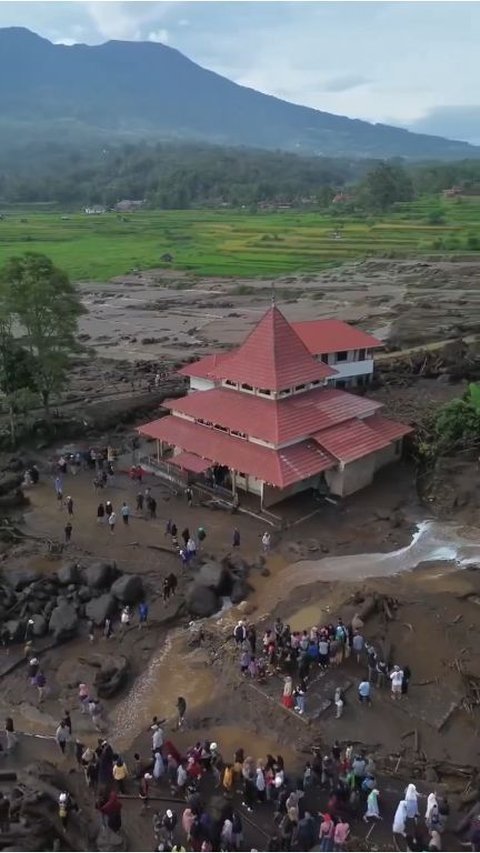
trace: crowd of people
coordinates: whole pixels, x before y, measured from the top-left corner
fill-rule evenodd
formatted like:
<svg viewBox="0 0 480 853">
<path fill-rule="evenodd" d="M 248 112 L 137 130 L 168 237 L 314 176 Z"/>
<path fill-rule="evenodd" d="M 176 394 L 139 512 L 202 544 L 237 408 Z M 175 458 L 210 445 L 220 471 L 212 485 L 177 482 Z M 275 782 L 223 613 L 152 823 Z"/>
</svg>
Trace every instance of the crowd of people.
<svg viewBox="0 0 480 853">
<path fill-rule="evenodd" d="M 392 699 L 397 700 L 407 693 L 412 671 L 408 665 L 390 667 L 381 654 L 366 640 L 358 627 L 346 624 L 339 617 L 336 623 L 301 631 L 293 631 L 277 617 L 272 627 L 264 631 L 260 650 L 258 646 L 256 628 L 241 618 L 233 628 L 233 637 L 239 651 L 239 665 L 242 675 L 263 681 L 269 676 L 279 674 L 285 676 L 281 701 L 286 708 L 304 714 L 306 710 L 308 688 L 314 678 L 322 675 L 331 667 L 336 667 L 348 659 L 354 659 L 358 665 L 365 669 L 365 676 L 358 683 L 357 692 L 359 703 L 371 705 L 373 686 L 380 688 L 389 681 Z M 342 688 L 337 688 L 333 697 L 336 718 L 342 717 L 346 701 Z"/>
</svg>

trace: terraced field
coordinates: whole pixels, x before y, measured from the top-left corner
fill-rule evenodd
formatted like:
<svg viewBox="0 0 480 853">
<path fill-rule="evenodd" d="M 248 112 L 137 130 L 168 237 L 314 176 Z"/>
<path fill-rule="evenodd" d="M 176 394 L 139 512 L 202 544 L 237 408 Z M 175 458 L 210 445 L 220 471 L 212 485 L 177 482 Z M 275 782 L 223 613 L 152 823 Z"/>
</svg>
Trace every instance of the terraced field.
<svg viewBox="0 0 480 853">
<path fill-rule="evenodd" d="M 253 214 L 246 211 L 143 211 L 125 216 L 109 213 L 99 216 L 75 214 L 25 212 L 7 214 L 0 222 L 0 263 L 12 255 L 26 251 L 44 252 L 76 280 L 103 280 L 132 271 L 164 266 L 206 276 L 267 277 L 300 271 L 318 271 L 351 259 L 379 256 L 400 258 L 422 254 L 467 252 L 480 248 L 480 197 L 460 200 L 423 199 L 410 204 L 398 205 L 395 212 L 384 218 L 358 218 L 289 211 Z M 441 212 L 440 224 L 429 224 L 432 211 Z M 173 262 L 166 264 L 160 259 L 166 254 L 173 256 Z"/>
</svg>

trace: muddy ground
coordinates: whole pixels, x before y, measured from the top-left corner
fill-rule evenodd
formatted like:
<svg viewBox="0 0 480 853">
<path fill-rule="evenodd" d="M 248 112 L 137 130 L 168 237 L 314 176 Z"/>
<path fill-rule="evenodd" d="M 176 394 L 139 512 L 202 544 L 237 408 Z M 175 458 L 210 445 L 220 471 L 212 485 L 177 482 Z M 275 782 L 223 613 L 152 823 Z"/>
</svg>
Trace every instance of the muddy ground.
<svg viewBox="0 0 480 853">
<path fill-rule="evenodd" d="M 67 553 L 56 559 L 47 555 L 44 538 L 61 539 L 65 517 L 57 505 L 51 480 L 45 473 L 39 485 L 30 491 L 22 529 L 28 538 L 13 547 L 4 545 L 3 572 L 8 578 L 28 568 L 42 574 L 54 572 L 68 560 L 114 559 L 121 569 L 142 575 L 150 604 L 150 628 L 140 632 L 136 624 L 107 642 L 98 634 L 92 648 L 86 640 L 84 624 L 79 638 L 40 654 L 51 690 L 41 709 L 21 667 L 2 679 L 1 711 L 13 714 L 18 730 L 52 737 L 63 708 L 73 709 L 74 734 L 94 745 L 97 735 L 88 721 L 77 712 L 76 686 L 80 680 L 93 681 L 92 655 L 113 653 L 127 656 L 130 667 L 128 685 L 120 694 L 107 702 L 106 734 L 131 759 L 135 747 L 146 757 L 149 749 L 148 726 L 154 714 L 167 718 L 166 730 L 183 749 L 199 738 L 214 738 L 227 758 L 240 745 L 255 756 L 282 752 L 292 773 L 301 772 L 313 744 L 354 740 L 374 752 L 392 803 L 403 782 L 418 775 L 420 788 L 428 793 L 434 779 L 447 786 L 456 805 L 467 781 L 455 765 L 477 766 L 479 711 L 461 707 L 467 691 L 464 673 L 479 677 L 478 603 L 480 599 L 480 573 L 460 565 L 480 560 L 477 528 L 439 525 L 427 528 L 410 548 L 413 533 L 426 514 L 416 497 L 411 468 L 407 466 L 385 471 L 375 485 L 337 507 L 325 503 L 313 518 L 275 538 L 273 553 L 267 558 L 268 576 L 253 568 L 248 577 L 253 591 L 246 602 L 204 622 L 205 641 L 198 648 L 190 646 L 189 618 L 182 605 L 184 589 L 197 570 L 182 575 L 178 560 L 163 533 L 166 520 L 173 517 L 179 527 L 204 525 L 208 533 L 204 552 L 218 558 L 230 553 L 233 523 L 241 532 L 241 555 L 252 565 L 259 556 L 263 525 L 251 518 L 201 506 L 187 507 L 182 496 L 172 496 L 157 483 L 152 486 L 158 501 L 158 520 L 134 516 L 128 528 L 118 527 L 113 537 L 95 522 L 96 501 L 89 472 L 67 478 L 66 490 L 74 497 L 73 537 Z M 398 600 L 391 622 L 379 612 L 366 622 L 365 635 L 376 644 L 387 636 L 393 646 L 392 659 L 411 666 L 413 674 L 409 697 L 393 707 L 387 690 L 376 690 L 371 708 L 358 707 L 354 691 L 364 668 L 349 660 L 312 690 L 305 720 L 280 708 L 281 680 L 271 679 L 266 690 L 241 679 L 231 637 L 232 626 L 241 613 L 257 624 L 259 634 L 278 615 L 298 629 L 342 616 L 350 619 L 359 605 L 351 603 L 374 593 Z M 139 819 L 137 803 L 125 802 L 124 825 L 131 850 L 152 849 L 151 822 Z M 52 742 L 22 739 L 17 764 L 42 756 L 57 759 Z M 315 717 L 320 705 L 331 700 L 336 683 L 349 688 L 344 718 L 335 722 L 331 706 Z M 121 474 L 107 494 L 117 508 L 125 498 L 133 507 L 137 489 Z M 176 696 L 184 694 L 188 704 L 188 729 L 179 736 L 171 730 Z M 173 569 L 180 580 L 177 597 L 164 607 L 161 597 L 162 579 Z M 412 737 L 402 741 L 401 733 L 417 729 L 419 754 L 414 754 Z M 389 816 L 384 833 L 376 832 L 376 842 L 388 847 Z M 21 648 L 2 651 L 2 669 Z M 440 732 L 438 728 L 453 702 L 459 705 Z M 268 816 L 260 815 L 258 832 L 270 831 Z M 86 795 L 77 774 L 74 790 L 81 799 Z M 61 759 L 60 767 L 67 771 L 72 762 Z M 359 829 L 361 839 L 368 829 Z"/>
<path fill-rule="evenodd" d="M 81 330 L 87 342 L 109 357 L 129 360 L 148 359 L 183 359 L 240 342 L 270 302 L 273 286 L 279 303 L 290 321 L 302 320 L 314 317 L 336 317 L 359 325 L 392 345 L 406 347 L 477 333 L 480 327 L 479 262 L 456 260 L 409 261 L 370 260 L 348 264 L 317 274 L 302 274 L 271 280 L 211 279 L 159 270 L 123 277 L 102 284 L 82 283 L 80 287 L 89 313 L 81 321 Z"/>
</svg>

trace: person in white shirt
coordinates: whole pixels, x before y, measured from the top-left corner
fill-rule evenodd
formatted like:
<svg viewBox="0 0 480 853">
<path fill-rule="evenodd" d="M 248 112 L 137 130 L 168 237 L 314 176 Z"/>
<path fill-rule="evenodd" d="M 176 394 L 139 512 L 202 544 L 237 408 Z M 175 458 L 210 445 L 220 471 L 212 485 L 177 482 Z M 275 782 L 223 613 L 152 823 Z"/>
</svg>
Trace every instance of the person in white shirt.
<svg viewBox="0 0 480 853">
<path fill-rule="evenodd" d="M 116 521 L 116 513 L 112 511 L 108 518 L 108 522 L 110 530 L 110 533 L 113 534 L 114 532 Z"/>
<path fill-rule="evenodd" d="M 270 533 L 267 531 L 263 534 L 262 539 L 262 543 L 264 552 L 267 553 L 270 551 L 271 543 L 271 538 Z"/>
<path fill-rule="evenodd" d="M 152 727 L 153 734 L 152 737 L 152 752 L 160 751 L 163 745 L 164 736 L 162 728 L 158 724 L 154 724 Z"/>
<path fill-rule="evenodd" d="M 393 700 L 401 699 L 402 692 L 403 672 L 398 665 L 395 665 L 390 675 L 391 685 L 391 694 Z"/>
</svg>

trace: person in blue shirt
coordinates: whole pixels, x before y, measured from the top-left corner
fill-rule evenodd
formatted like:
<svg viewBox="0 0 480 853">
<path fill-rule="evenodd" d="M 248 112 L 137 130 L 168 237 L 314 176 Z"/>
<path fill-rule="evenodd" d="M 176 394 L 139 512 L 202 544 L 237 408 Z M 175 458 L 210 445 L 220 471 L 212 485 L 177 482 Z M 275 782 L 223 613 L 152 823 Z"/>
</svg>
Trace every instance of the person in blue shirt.
<svg viewBox="0 0 480 853">
<path fill-rule="evenodd" d="M 370 682 L 366 680 L 362 680 L 358 687 L 358 693 L 359 701 L 363 704 L 371 705 L 371 687 Z"/>
<path fill-rule="evenodd" d="M 140 628 L 147 623 L 148 615 L 148 604 L 144 601 L 142 601 L 139 606 L 139 628 Z"/>
</svg>

